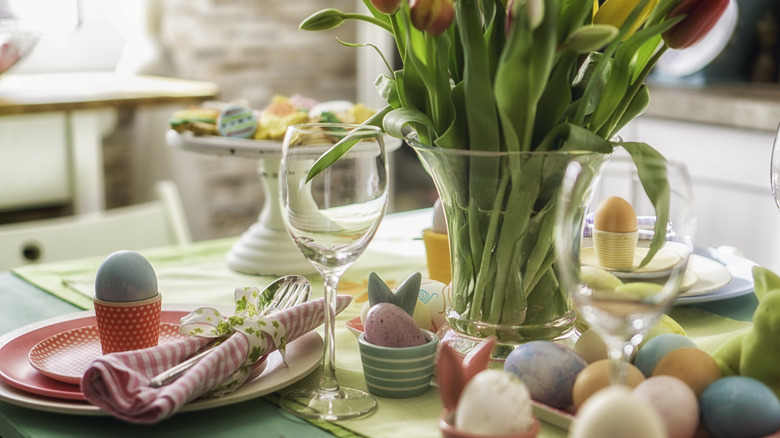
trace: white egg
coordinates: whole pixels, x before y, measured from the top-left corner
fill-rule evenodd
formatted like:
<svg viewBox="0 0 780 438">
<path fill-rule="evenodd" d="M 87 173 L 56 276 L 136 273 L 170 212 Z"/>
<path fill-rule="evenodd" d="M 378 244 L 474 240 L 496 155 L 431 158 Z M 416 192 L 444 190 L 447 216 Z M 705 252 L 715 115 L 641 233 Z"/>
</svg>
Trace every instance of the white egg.
<svg viewBox="0 0 780 438">
<path fill-rule="evenodd" d="M 467 383 L 460 396 L 455 415 L 455 427 L 462 432 L 484 435 L 506 435 L 522 433 L 533 426 L 533 421 L 530 395 L 525 383 L 512 373 L 496 369 L 488 369 L 478 373 Z"/>
<path fill-rule="evenodd" d="M 440 199 L 437 198 L 434 204 L 433 209 L 434 211 L 432 223 L 432 230 L 437 233 L 446 234 L 447 232 L 446 221 L 442 204 Z"/>
<path fill-rule="evenodd" d="M 423 278 L 422 280 L 418 297 L 419 301 L 425 304 L 429 311 L 432 325 L 432 331 L 436 331 L 447 322 L 445 318 L 447 303 L 451 301 L 448 297 L 448 286 L 441 282 L 435 280 Z"/>
<path fill-rule="evenodd" d="M 579 409 L 570 429 L 569 438 L 590 438 L 599 437 L 622 438 L 663 438 L 667 437 L 665 425 L 659 414 L 648 402 L 643 399 L 632 395 L 631 390 L 622 386 L 610 386 L 595 392 Z"/>
<path fill-rule="evenodd" d="M 649 377 L 633 389 L 633 395 L 643 399 L 656 408 L 664 422 L 670 438 L 689 438 L 694 435 L 699 425 L 700 412 L 696 395 L 686 383 L 675 377 L 664 375 Z"/>
</svg>

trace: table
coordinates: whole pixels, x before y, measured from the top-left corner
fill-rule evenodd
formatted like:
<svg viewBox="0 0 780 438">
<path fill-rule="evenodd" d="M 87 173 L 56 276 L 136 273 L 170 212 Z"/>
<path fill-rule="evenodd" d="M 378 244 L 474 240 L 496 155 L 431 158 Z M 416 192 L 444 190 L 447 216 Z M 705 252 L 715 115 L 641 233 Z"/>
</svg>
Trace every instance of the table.
<svg viewBox="0 0 780 438">
<path fill-rule="evenodd" d="M 49 205 L 71 199 L 76 214 L 103 210 L 105 202 L 102 149 L 104 136 L 112 132 L 117 122 L 116 109 L 157 105 L 186 105 L 217 97 L 218 89 L 215 83 L 160 77 L 121 74 L 107 71 L 103 72 L 80 72 L 4 75 L 0 81 L 0 132 L 4 141 L 0 146 L 11 165 L 0 165 L 6 187 L 0 191 L 0 210 Z M 42 176 L 34 181 L 24 177 L 32 170 Z M 17 146 L 21 143 L 31 147 L 20 150 Z M 49 160 L 41 160 L 40 156 L 47 156 Z M 67 189 L 72 186 L 72 193 Z"/>
<path fill-rule="evenodd" d="M 83 417 L 41 412 L 0 402 L 0 436 L 8 438 L 27 436 L 46 437 L 136 436 L 151 433 L 155 436 L 186 437 L 199 436 L 211 432 L 226 436 L 332 436 L 330 432 L 283 413 L 274 403 L 275 396 L 265 397 L 211 410 L 179 414 L 154 426 L 131 425 L 109 417 Z M 339 292 L 352 294 L 356 301 L 337 318 L 336 334 L 338 377 L 346 385 L 365 388 L 355 336 L 345 328 L 344 322 L 358 315 L 365 299 L 365 281 L 369 271 L 374 270 L 387 282 L 397 284 L 415 271 L 425 272 L 425 254 L 420 232 L 430 224 L 431 210 L 420 210 L 387 216 L 366 253 L 343 277 Z M 0 335 L 21 326 L 50 317 L 76 311 L 89 305 L 90 280 L 103 257 L 19 268 L 13 273 L 0 273 Z M 265 285 L 273 278 L 249 276 L 228 269 L 223 257 L 236 238 L 196 243 L 185 247 L 168 247 L 141 251 L 155 266 L 164 302 L 195 302 L 199 304 L 230 305 L 236 285 Z M 433 388 L 420 397 L 398 400 L 380 398 L 378 411 L 368 417 L 318 425 L 333 428 L 333 435 L 350 436 L 392 437 L 397 435 L 399 424 L 403 423 L 404 432 L 416 437 L 439 437 L 435 419 L 442 408 L 437 390 Z M 703 348 L 711 349 L 720 342 L 725 334 L 745 328 L 756 303 L 751 294 L 721 302 L 676 308 L 671 313 Z M 566 431 L 545 423 L 539 437 L 566 437 Z M 318 369 L 293 386 L 316 384 Z M 321 280 L 311 277 L 315 294 L 321 294 Z M 174 292 L 172 288 L 178 283 L 183 291 L 198 286 L 191 294 Z M 727 319 L 722 315 L 730 315 L 738 319 Z M 83 293 L 75 292 L 74 288 L 83 289 Z"/>
</svg>

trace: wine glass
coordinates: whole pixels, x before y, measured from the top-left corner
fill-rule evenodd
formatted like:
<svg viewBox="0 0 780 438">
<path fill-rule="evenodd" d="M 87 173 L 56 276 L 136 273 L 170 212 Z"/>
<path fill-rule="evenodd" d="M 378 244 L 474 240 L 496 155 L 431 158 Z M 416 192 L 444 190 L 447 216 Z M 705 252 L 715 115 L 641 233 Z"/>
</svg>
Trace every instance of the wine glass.
<svg viewBox="0 0 780 438">
<path fill-rule="evenodd" d="M 645 157 L 621 158 L 612 156 L 601 171 L 575 162 L 566 167 L 556 219 L 555 248 L 561 280 L 571 294 L 578 313 L 605 341 L 612 363 L 610 379 L 612 384 L 625 384 L 628 360 L 648 329 L 652 327 L 679 294 L 696 282 L 696 274 L 686 268 L 694 248 L 695 220 L 692 201 L 692 187 L 687 169 L 683 164 L 668 162 L 662 158 Z M 621 211 L 637 219 L 631 227 L 630 220 L 620 216 Z M 630 204 L 634 211 L 627 210 L 621 200 Z"/>
<path fill-rule="evenodd" d="M 771 187 L 777 207 L 780 209 L 780 125 L 778 125 L 777 132 L 774 140 L 771 158 Z"/>
<path fill-rule="evenodd" d="M 283 152 L 280 169 L 280 183 L 282 214 L 286 226 L 295 244 L 323 277 L 326 309 L 322 371 L 318 387 L 313 389 L 297 389 L 282 395 L 281 405 L 285 410 L 305 418 L 334 421 L 365 415 L 376 409 L 376 399 L 365 391 L 338 385 L 335 369 L 335 344 L 334 331 L 336 290 L 340 276 L 363 252 L 373 237 L 385 212 L 388 198 L 388 178 L 387 159 L 381 130 L 373 126 L 327 123 L 295 125 L 288 128 L 283 144 Z M 307 181 L 308 174 L 317 159 L 335 145 L 350 147 L 339 159 Z"/>
</svg>

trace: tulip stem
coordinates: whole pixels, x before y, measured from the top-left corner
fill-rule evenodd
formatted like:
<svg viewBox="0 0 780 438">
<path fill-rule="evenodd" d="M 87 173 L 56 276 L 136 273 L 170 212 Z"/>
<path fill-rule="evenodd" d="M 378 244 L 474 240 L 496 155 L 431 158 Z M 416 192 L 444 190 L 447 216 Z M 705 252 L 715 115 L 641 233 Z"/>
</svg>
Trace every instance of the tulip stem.
<svg viewBox="0 0 780 438">
<path fill-rule="evenodd" d="M 375 17 L 357 13 L 344 13 L 343 16 L 344 19 L 352 19 L 365 21 L 378 26 L 392 34 L 394 29 L 386 22 L 376 18 Z"/>
</svg>

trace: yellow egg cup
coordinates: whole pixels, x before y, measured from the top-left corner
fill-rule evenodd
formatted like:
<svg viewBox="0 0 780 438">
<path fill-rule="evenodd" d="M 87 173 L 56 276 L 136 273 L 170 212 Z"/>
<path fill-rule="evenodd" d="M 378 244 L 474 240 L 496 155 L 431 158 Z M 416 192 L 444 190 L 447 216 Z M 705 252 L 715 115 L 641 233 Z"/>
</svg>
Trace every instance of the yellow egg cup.
<svg viewBox="0 0 780 438">
<path fill-rule="evenodd" d="M 426 255 L 428 270 L 428 278 L 447 284 L 451 283 L 451 274 L 450 255 L 448 235 L 445 233 L 439 233 L 435 232 L 431 229 L 425 229 L 423 232 L 423 238 L 426 250 Z"/>
<path fill-rule="evenodd" d="M 605 268 L 612 269 L 633 269 L 638 239 L 638 231 L 628 232 L 613 232 L 597 230 L 593 229 L 593 242 L 595 254 L 599 265 Z"/>
</svg>

